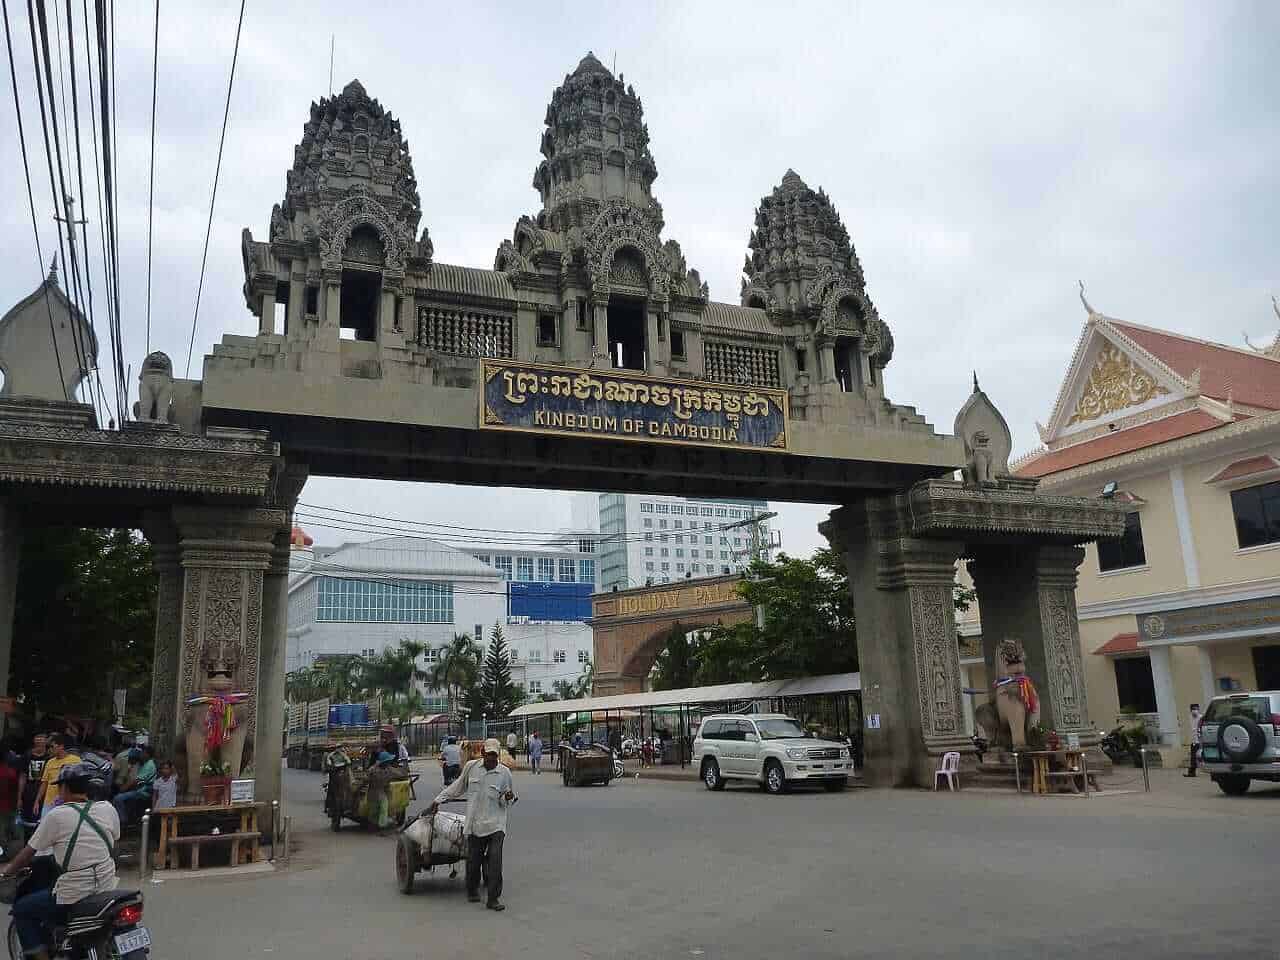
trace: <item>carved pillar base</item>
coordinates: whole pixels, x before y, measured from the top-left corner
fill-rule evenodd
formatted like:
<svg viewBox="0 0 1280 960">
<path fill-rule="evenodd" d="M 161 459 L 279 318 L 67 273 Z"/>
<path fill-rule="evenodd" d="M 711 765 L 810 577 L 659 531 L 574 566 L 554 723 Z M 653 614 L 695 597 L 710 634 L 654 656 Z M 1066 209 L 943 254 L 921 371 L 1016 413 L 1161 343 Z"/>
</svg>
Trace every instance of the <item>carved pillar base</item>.
<svg viewBox="0 0 1280 960">
<path fill-rule="evenodd" d="M 185 708 L 192 696 L 208 693 L 248 695 L 236 709 L 238 724 L 245 729 L 233 737 L 232 743 L 254 744 L 257 727 L 264 576 L 270 562 L 277 532 L 285 526 L 286 514 L 282 509 L 179 507 L 172 511 L 178 533 L 183 586 L 180 658 L 177 681 L 179 707 L 183 712 L 182 741 L 187 749 L 183 782 L 185 794 L 191 799 L 199 796 L 199 768 L 202 758 L 194 755 L 200 743 L 189 728 L 208 711 Z M 221 758 L 231 765 L 233 777 L 254 761 L 249 749 L 234 751 L 240 754 Z"/>
<path fill-rule="evenodd" d="M 949 750 L 973 751 L 965 731 L 953 602 L 954 566 L 964 547 L 959 541 L 925 539 L 909 537 L 902 513 L 902 497 L 868 499 L 839 509 L 819 528 L 836 549 L 846 557 L 855 607 L 864 721 L 864 778 L 873 786 L 929 786 L 941 755 Z M 872 717 L 879 717 L 879 728 L 866 728 Z"/>
<path fill-rule="evenodd" d="M 151 740 L 159 757 L 171 757 L 175 754 L 182 717 L 178 693 L 179 664 L 181 660 L 181 639 L 183 580 L 177 532 L 167 514 L 157 512 L 147 516 L 144 521 L 145 534 L 151 543 L 158 583 L 150 717 Z"/>
<path fill-rule="evenodd" d="M 1078 565 L 1085 555 L 1081 547 L 1045 545 L 1015 548 L 989 547 L 978 550 L 969 565 L 982 615 L 984 657 L 988 679 L 996 678 L 1003 669 L 995 654 L 998 643 L 1009 636 L 1021 640 L 1026 651 L 1026 670 L 1040 694 L 1042 726 L 1061 733 L 1093 734 L 1088 711 L 1075 598 Z"/>
</svg>

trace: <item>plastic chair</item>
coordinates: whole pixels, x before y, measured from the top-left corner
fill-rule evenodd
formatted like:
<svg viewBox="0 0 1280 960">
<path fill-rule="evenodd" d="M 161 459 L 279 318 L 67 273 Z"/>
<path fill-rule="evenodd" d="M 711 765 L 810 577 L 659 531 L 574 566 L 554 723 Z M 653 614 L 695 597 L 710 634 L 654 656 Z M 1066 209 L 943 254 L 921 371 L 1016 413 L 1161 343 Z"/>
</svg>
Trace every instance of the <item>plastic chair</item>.
<svg viewBox="0 0 1280 960">
<path fill-rule="evenodd" d="M 938 786 L 939 778 L 946 777 L 948 785 L 951 791 L 957 790 L 960 759 L 960 753 L 955 751 L 945 753 L 938 769 L 935 773 L 935 778 L 933 788 L 936 793 Z"/>
</svg>

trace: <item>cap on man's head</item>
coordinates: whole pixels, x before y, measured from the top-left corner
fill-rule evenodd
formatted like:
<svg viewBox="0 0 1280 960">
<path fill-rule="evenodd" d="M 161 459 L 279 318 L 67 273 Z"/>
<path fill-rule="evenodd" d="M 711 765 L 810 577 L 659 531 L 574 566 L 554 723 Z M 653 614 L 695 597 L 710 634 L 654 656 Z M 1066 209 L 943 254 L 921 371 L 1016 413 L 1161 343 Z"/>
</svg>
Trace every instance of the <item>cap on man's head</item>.
<svg viewBox="0 0 1280 960">
<path fill-rule="evenodd" d="M 59 771 L 54 784 L 62 784 L 73 779 L 88 779 L 92 777 L 94 771 L 87 765 L 82 763 L 72 763 L 63 766 Z"/>
<path fill-rule="evenodd" d="M 490 754 L 499 755 L 501 747 L 500 749 L 499 741 L 495 738 L 489 738 L 485 740 L 483 751 L 486 754 Z"/>
</svg>

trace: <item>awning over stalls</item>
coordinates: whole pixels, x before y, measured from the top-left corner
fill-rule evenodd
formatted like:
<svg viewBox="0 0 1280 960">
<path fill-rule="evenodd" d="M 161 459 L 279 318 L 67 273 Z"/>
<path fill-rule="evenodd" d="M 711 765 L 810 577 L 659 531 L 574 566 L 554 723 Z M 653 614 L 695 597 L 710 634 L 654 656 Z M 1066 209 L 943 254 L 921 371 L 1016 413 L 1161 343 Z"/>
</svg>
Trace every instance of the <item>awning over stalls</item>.
<svg viewBox="0 0 1280 960">
<path fill-rule="evenodd" d="M 826 695 L 860 691 L 860 673 L 852 672 L 831 675 L 750 683 L 726 684 L 698 687 L 526 704 L 509 714 L 513 718 L 594 711 L 618 711 L 657 707 Z"/>
</svg>

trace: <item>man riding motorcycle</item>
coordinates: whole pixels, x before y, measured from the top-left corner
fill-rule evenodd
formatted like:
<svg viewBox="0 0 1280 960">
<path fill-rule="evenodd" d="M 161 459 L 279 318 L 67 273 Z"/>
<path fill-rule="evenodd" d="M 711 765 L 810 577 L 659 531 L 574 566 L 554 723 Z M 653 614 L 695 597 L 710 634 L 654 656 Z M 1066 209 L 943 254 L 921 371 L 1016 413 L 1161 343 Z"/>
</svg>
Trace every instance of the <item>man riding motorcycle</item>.
<svg viewBox="0 0 1280 960">
<path fill-rule="evenodd" d="M 52 928 L 74 903 L 95 894 L 113 889 L 117 884 L 114 849 L 120 835 L 120 824 L 115 810 L 110 803 L 87 799 L 96 771 L 80 762 L 63 767 L 55 781 L 62 794 L 62 802 L 47 812 L 23 849 L 0 872 L 0 876 L 10 876 L 28 867 L 38 853 L 51 852 L 60 873 L 51 888 L 37 891 L 21 897 L 13 904 L 13 916 L 24 954 L 37 960 L 48 960 Z"/>
</svg>

